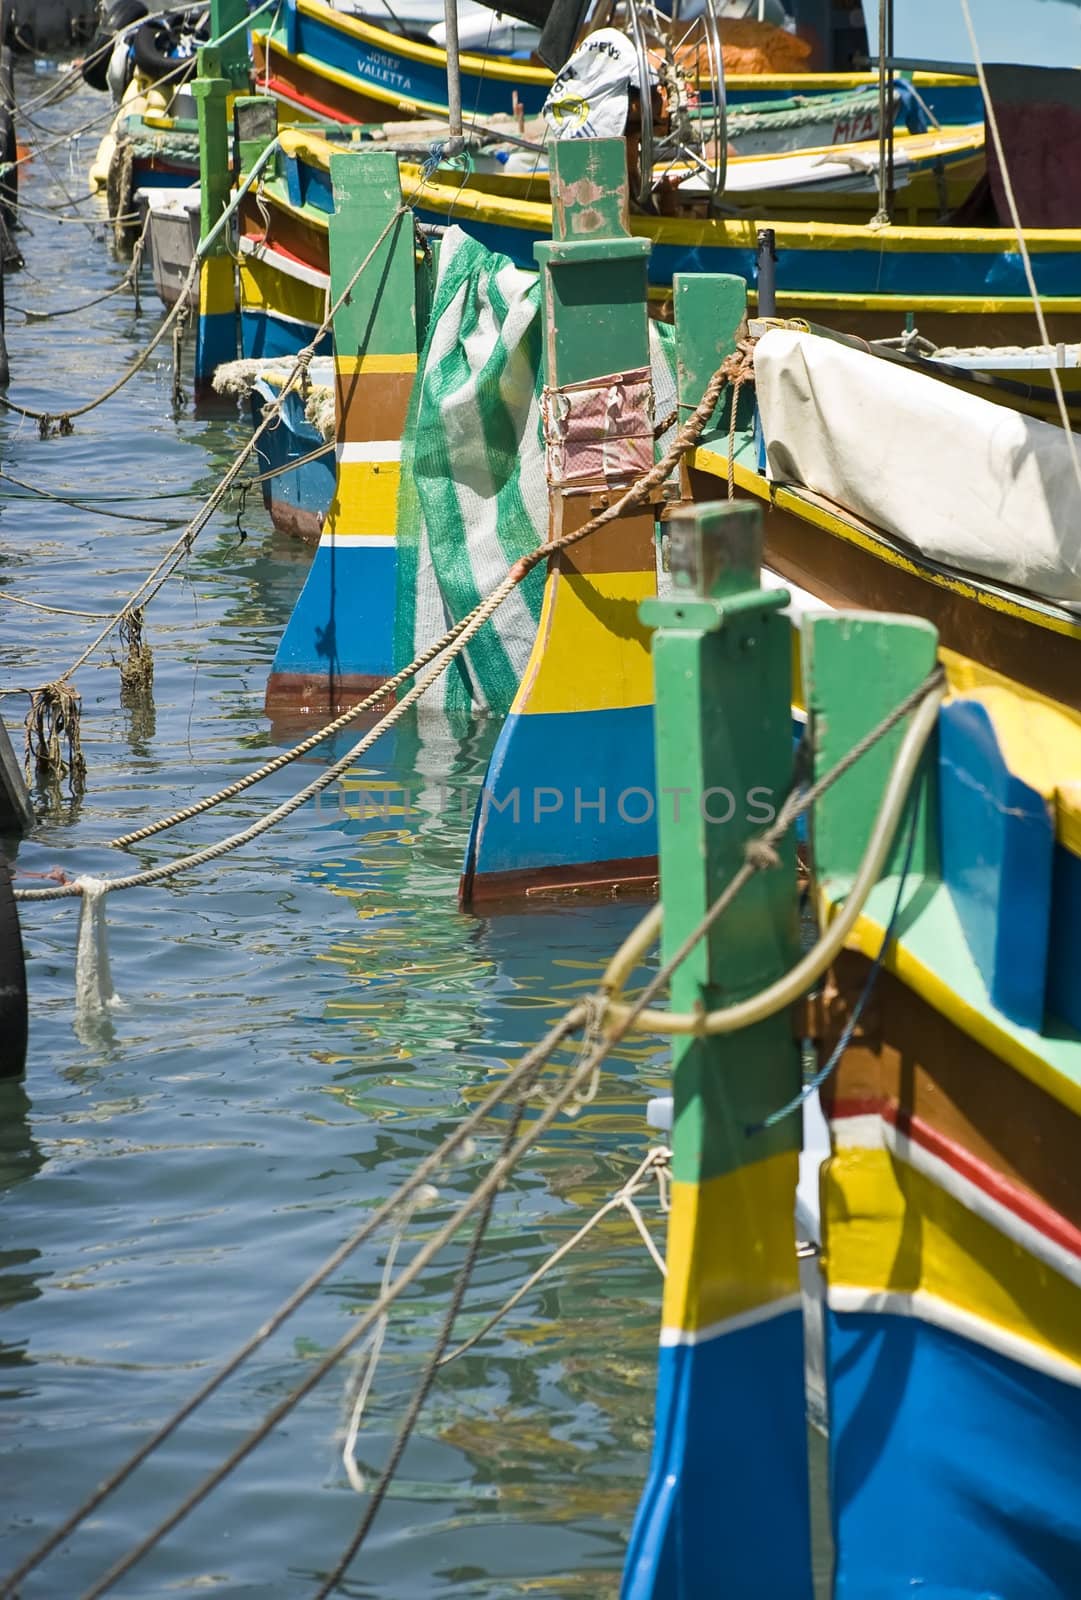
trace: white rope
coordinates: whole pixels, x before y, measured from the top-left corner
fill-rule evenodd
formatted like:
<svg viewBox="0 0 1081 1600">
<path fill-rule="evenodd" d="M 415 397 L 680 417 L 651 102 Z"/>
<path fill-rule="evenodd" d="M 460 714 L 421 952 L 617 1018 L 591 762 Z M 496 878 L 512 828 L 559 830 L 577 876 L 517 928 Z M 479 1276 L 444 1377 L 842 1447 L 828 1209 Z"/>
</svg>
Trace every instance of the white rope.
<svg viewBox="0 0 1081 1600">
<path fill-rule="evenodd" d="M 108 951 L 105 898 L 109 888 L 103 879 L 84 876 L 77 880 L 77 888 L 82 897 L 78 930 L 75 971 L 75 995 L 76 1025 L 92 1026 L 121 1004 L 114 987 Z"/>
<path fill-rule="evenodd" d="M 626 1183 L 613 1195 L 567 1240 L 554 1251 L 474 1334 L 442 1358 L 439 1365 L 446 1365 L 471 1349 L 495 1327 L 533 1287 L 584 1239 L 607 1216 L 616 1209 L 625 1209 L 641 1236 L 652 1259 L 662 1277 L 667 1275 L 666 1265 L 635 1202 L 635 1197 L 655 1179 L 658 1189 L 659 1206 L 662 1212 L 668 1211 L 667 1177 L 672 1153 L 666 1147 L 653 1147 Z M 564 1102 L 563 1111 L 568 1114 L 575 1100 L 573 1096 Z M 575 1062 L 575 1071 L 586 1063 Z"/>
<path fill-rule="evenodd" d="M 1034 308 L 1042 342 L 1048 347 L 1051 343 L 1011 180 L 1007 165 L 994 107 L 990 95 L 982 58 L 980 53 L 968 0 L 960 0 L 961 9 L 985 106 L 987 120 L 1001 173 L 1011 220 Z M 1058 408 L 1060 420 L 1068 442 L 1075 478 L 1081 492 L 1081 464 L 1071 426 L 1065 397 L 1057 367 L 1052 359 L 1048 369 Z"/>
<path fill-rule="evenodd" d="M 351 1486 L 359 1495 L 366 1491 L 368 1481 L 357 1465 L 355 1458 L 356 1443 L 389 1323 L 389 1312 L 384 1312 L 356 1354 L 356 1364 L 364 1363 L 355 1382 L 351 1414 L 342 1450 L 343 1464 Z M 424 1184 L 406 1200 L 399 1226 L 388 1246 L 381 1281 L 381 1294 L 386 1296 L 393 1280 L 393 1268 L 408 1225 L 416 1209 L 433 1203 L 438 1197 L 438 1190 L 432 1185 Z"/>
</svg>

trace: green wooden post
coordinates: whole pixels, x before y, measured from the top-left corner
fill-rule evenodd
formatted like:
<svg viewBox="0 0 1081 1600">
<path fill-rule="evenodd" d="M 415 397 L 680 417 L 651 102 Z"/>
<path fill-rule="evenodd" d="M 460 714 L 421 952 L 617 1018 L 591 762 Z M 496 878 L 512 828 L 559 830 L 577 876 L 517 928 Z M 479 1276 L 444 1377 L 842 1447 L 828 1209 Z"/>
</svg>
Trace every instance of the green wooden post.
<svg viewBox="0 0 1081 1600">
<path fill-rule="evenodd" d="M 205 239 L 229 203 L 230 189 L 228 98 L 231 86 L 223 73 L 219 53 L 206 47 L 198 53 L 198 75 L 191 86 L 197 102 L 200 145 L 200 175 L 201 191 L 200 236 Z M 202 262 L 199 277 L 199 304 L 195 365 L 195 390 L 197 399 L 209 394 L 214 371 L 219 364 L 235 359 L 237 347 L 237 323 L 234 266 L 228 250 L 228 239 L 224 229 Z"/>
<path fill-rule="evenodd" d="M 337 471 L 336 486 L 308 577 L 275 655 L 267 690 L 267 708 L 333 711 L 360 698 L 395 672 L 394 637 L 398 584 L 397 510 L 402 440 L 418 364 L 415 249 L 412 213 L 404 212 L 396 153 L 370 145 L 331 154 L 330 167 L 335 206 L 329 225 L 331 295 L 333 306 Z"/>
<path fill-rule="evenodd" d="M 801 630 L 806 704 L 813 734 L 815 777 L 827 771 L 932 671 L 937 657 L 938 635 L 932 624 L 918 617 L 831 611 L 806 617 Z M 911 717 L 904 720 L 862 757 L 827 793 L 815 808 L 813 823 L 816 872 L 821 880 L 850 878 L 858 870 L 894 759 Z M 914 880 L 937 870 L 934 795 L 921 808 L 910 861 Z M 907 849 L 912 801 L 901 823 L 882 876 L 897 872 Z M 934 783 L 932 768 L 923 781 Z M 852 693 L 853 682 L 859 683 L 859 694 Z"/>
<path fill-rule="evenodd" d="M 540 623 L 530 660 L 493 754 L 476 814 L 461 890 L 462 904 L 475 905 L 555 889 L 652 885 L 656 870 L 648 632 L 637 620 L 638 605 L 656 590 L 655 512 L 649 504 L 624 514 L 550 560 Z M 603 463 L 598 450 L 583 464 L 571 445 L 561 466 L 557 441 L 548 458 L 549 540 L 578 529 L 614 500 L 653 461 L 652 420 L 644 402 L 650 364 L 647 308 L 649 240 L 629 235 L 625 144 L 620 140 L 583 140 L 557 142 L 550 147 L 553 239 L 535 244 L 542 285 L 544 377 L 550 417 L 578 402 L 560 392 L 577 383 L 620 396 L 639 431 L 637 440 L 612 439 Z M 516 792 L 527 798 L 521 815 L 502 806 Z"/>
<path fill-rule="evenodd" d="M 681 424 L 699 404 L 708 383 L 724 359 L 735 352 L 739 338 L 746 332 L 747 288 L 744 278 L 720 274 L 675 274 L 673 286 L 677 360 L 677 393 Z M 700 448 L 727 459 L 731 397 L 731 389 L 723 391 L 713 418 L 701 436 Z M 755 406 L 753 386 L 745 385 L 741 391 L 737 409 L 736 460 L 752 445 Z M 681 468 L 685 498 L 694 498 L 694 483 L 685 462 Z M 705 488 L 708 495 L 716 494 L 715 482 Z"/>
<path fill-rule="evenodd" d="M 620 140 L 581 140 L 559 141 L 550 147 L 550 179 L 553 198 L 553 240 L 536 243 L 533 251 L 540 267 L 544 297 L 545 373 L 549 389 L 649 363 L 646 275 L 650 242 L 630 235 L 628 223 L 625 148 Z"/>
<path fill-rule="evenodd" d="M 248 89 L 251 81 L 251 64 L 247 29 L 245 25 L 248 13 L 247 0 L 211 0 L 210 12 L 211 40 L 219 40 L 220 70 L 234 90 Z"/>
<path fill-rule="evenodd" d="M 797 1114 L 768 1129 L 763 1121 L 799 1091 L 801 1059 L 788 1014 L 781 1013 L 737 1034 L 706 1039 L 678 1038 L 674 1045 L 673 1185 L 659 1369 L 654 1456 L 628 1559 L 623 1600 L 783 1595 L 788 1600 L 811 1595 L 803 1344 L 793 1220 L 802 1122 Z M 784 591 L 760 589 L 761 517 L 757 506 L 742 504 L 697 507 L 674 516 L 670 525 L 673 593 L 642 606 L 643 619 L 655 625 L 656 754 L 664 957 L 676 951 L 745 860 L 745 847 L 775 816 L 792 779 L 791 638 Z M 780 864 L 753 879 L 673 976 L 670 998 L 676 1011 L 719 1008 L 756 994 L 794 965 L 800 954 L 795 842 L 791 834 L 779 845 Z"/>
</svg>

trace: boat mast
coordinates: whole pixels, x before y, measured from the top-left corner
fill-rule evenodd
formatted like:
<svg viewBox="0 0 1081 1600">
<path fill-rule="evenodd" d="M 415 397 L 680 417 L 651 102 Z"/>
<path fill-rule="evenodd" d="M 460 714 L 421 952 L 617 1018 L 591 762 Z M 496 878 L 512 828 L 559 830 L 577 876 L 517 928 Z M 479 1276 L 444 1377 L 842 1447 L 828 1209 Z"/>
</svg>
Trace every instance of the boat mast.
<svg viewBox="0 0 1081 1600">
<path fill-rule="evenodd" d="M 457 0 L 444 0 L 445 38 L 446 53 L 449 130 L 452 147 L 455 141 L 461 141 L 463 136 Z"/>
<path fill-rule="evenodd" d="M 878 105 L 879 127 L 878 208 L 875 223 L 890 223 L 893 194 L 893 17 L 892 0 L 879 0 L 878 27 Z"/>
</svg>

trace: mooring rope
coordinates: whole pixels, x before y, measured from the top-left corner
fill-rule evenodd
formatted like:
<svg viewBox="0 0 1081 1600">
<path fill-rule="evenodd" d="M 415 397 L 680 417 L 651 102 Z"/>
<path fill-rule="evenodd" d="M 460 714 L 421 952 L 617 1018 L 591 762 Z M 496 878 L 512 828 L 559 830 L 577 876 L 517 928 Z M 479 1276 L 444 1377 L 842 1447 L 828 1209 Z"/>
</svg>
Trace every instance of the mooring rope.
<svg viewBox="0 0 1081 1600">
<path fill-rule="evenodd" d="M 54 432 L 64 436 L 73 432 L 73 420 L 94 410 L 111 398 L 144 368 L 154 351 L 180 318 L 188 315 L 188 297 L 195 283 L 202 259 L 197 253 L 190 266 L 178 299 L 143 349 L 116 380 L 94 398 L 78 406 L 69 407 L 59 412 L 48 412 L 21 405 L 0 392 L 0 407 L 38 423 L 42 438 L 47 438 Z"/>
<path fill-rule="evenodd" d="M 294 459 L 255 475 L 246 480 L 251 488 L 275 479 L 308 464 L 312 463 L 334 453 L 336 449 L 336 441 L 332 439 L 323 444 Z"/>
<path fill-rule="evenodd" d="M 94 308 L 128 288 L 133 288 L 135 293 L 135 313 L 140 311 L 138 283 L 138 276 L 141 269 L 147 233 L 152 219 L 149 210 L 132 248 L 132 259 L 123 275 L 115 285 L 90 299 L 71 306 L 52 310 L 36 311 L 28 308 L 12 306 L 8 309 L 21 313 L 30 323 L 56 320 Z"/>
<path fill-rule="evenodd" d="M 111 844 L 118 848 L 137 843 L 229 800 L 303 756 L 351 724 L 366 711 L 371 710 L 446 651 L 452 653 L 406 698 L 410 705 L 443 674 L 472 637 L 536 565 L 569 548 L 646 499 L 655 487 L 663 483 L 683 455 L 693 448 L 715 410 L 719 397 L 736 366 L 730 356 L 710 379 L 703 396 L 660 460 L 609 506 L 581 526 L 521 557 L 487 598 L 384 684 L 307 738 L 221 790 L 162 819 L 114 839 Z M 343 759 L 343 771 L 397 720 L 396 708 Z M 321 792 L 309 784 L 312 793 Z M 37 894 L 45 891 L 21 891 Z"/>
<path fill-rule="evenodd" d="M 804 808 L 793 792 L 774 825 L 747 847 L 747 859 L 677 950 L 660 966 L 635 1000 L 623 1008 L 611 1027 L 573 1065 L 526 1130 L 497 1158 L 484 1178 L 447 1221 L 416 1252 L 408 1264 L 288 1395 L 284 1396 L 225 1458 L 162 1520 L 84 1593 L 80 1600 L 98 1600 L 212 1492 L 371 1330 L 464 1224 L 499 1189 L 521 1159 L 595 1075 L 611 1053 L 636 1024 L 679 967 L 757 871 L 774 864 L 781 822 L 788 831 Z M 179 1427 L 377 1227 L 390 1218 L 508 1094 L 531 1082 L 562 1041 L 591 1022 L 593 1007 L 579 1002 L 547 1035 L 414 1171 L 223 1366 L 6 1579 L 0 1596 L 7 1596 Z M 833 783 L 919 701 L 941 689 L 941 674 L 934 672 L 842 757 L 826 777 Z M 354 1538 L 347 1556 L 351 1560 L 361 1542 Z M 812 788 L 824 793 L 825 778 Z M 371 1522 L 366 1518 L 360 1538 Z"/>
<path fill-rule="evenodd" d="M 658 1187 L 661 1212 L 667 1212 L 667 1180 L 670 1175 L 671 1151 L 663 1147 L 655 1147 L 650 1150 L 631 1176 L 574 1234 L 555 1249 L 546 1259 L 477 1330 L 452 1351 L 441 1358 L 440 1365 L 444 1366 L 464 1355 L 492 1331 L 531 1290 L 592 1232 L 599 1223 L 618 1208 L 626 1211 L 640 1235 L 652 1260 L 663 1278 L 667 1275 L 666 1264 L 646 1226 L 636 1203 L 636 1197 L 654 1183 Z"/>
<path fill-rule="evenodd" d="M 408 208 L 403 205 L 396 210 L 371 249 L 355 270 L 342 293 L 331 308 L 310 344 L 298 353 L 295 365 L 276 400 L 267 407 L 259 425 L 252 433 L 200 509 L 134 592 L 72 665 L 48 688 L 66 685 L 68 681 L 132 611 L 149 603 L 191 550 L 195 540 L 236 480 L 244 463 L 263 435 L 275 421 L 288 393 L 302 381 L 315 354 L 315 347 L 331 324 L 333 317 L 367 268 L 385 238 L 398 219 Z M 111 885 L 128 885 L 122 880 L 112 880 Z"/>
<path fill-rule="evenodd" d="M 13 594 L 5 589 L 0 588 L 0 599 L 7 603 L 49 614 L 70 616 L 85 620 L 101 620 L 110 614 L 108 613 L 91 612 L 51 605 Z"/>
<path fill-rule="evenodd" d="M 416 1253 L 390 1286 L 310 1370 L 303 1380 L 265 1415 L 261 1423 L 238 1444 L 223 1463 L 206 1476 L 174 1510 L 81 1596 L 79 1600 L 97 1600 L 168 1534 L 224 1480 L 324 1378 L 427 1267 L 464 1224 L 504 1182 L 522 1158 L 555 1121 L 560 1112 L 609 1055 L 630 1028 L 638 1009 L 644 1009 L 671 977 L 672 963 L 665 963 L 636 1000 L 631 1016 L 598 1043 L 595 1049 L 567 1073 L 563 1083 L 511 1148 L 496 1160 L 482 1181 L 451 1217 Z M 563 1020 L 564 1036 L 574 1028 L 566 1025 L 572 1017 L 578 1027 L 586 1018 L 586 1007 L 575 1007 Z M 534 1073 L 541 1062 L 535 1059 L 529 1070 Z M 12 1580 L 0 1595 L 9 1594 Z M 515 1075 L 520 1081 L 522 1062 Z"/>
<path fill-rule="evenodd" d="M 743 863 L 704 917 L 704 924 L 693 931 L 672 959 L 682 961 L 701 937 L 725 912 L 740 890 L 758 873 L 781 865 L 777 846 L 799 818 L 908 715 L 916 713 L 895 758 L 864 856 L 841 915 L 792 969 L 749 1000 L 737 1001 L 715 1011 L 698 1010 L 690 1014 L 650 1013 L 642 1020 L 652 1031 L 704 1037 L 734 1031 L 762 1020 L 804 994 L 830 963 L 859 912 L 888 854 L 905 801 L 934 725 L 945 690 L 945 673 L 939 665 L 862 737 L 823 775 L 806 787 L 796 783 L 773 822 L 763 833 L 746 842 Z M 653 908 L 629 936 L 612 964 L 620 976 L 613 982 L 609 973 L 596 1002 L 603 1008 L 603 1025 L 619 1024 L 627 1008 L 616 999 L 631 963 L 629 953 L 640 958 L 656 939 L 662 926 L 658 907 Z"/>
<path fill-rule="evenodd" d="M 82 416 L 102 405 L 128 383 L 145 365 L 152 353 L 176 324 L 187 319 L 190 313 L 189 300 L 202 264 L 213 243 L 263 167 L 276 149 L 278 142 L 275 137 L 263 151 L 244 182 L 235 191 L 218 219 L 205 238 L 200 239 L 176 302 L 142 351 L 119 378 L 98 396 L 80 406 L 67 408 L 57 413 L 45 412 L 23 406 L 0 394 L 0 407 L 38 422 L 42 437 L 47 437 L 53 432 L 69 435 L 72 431 L 72 419 Z M 329 328 L 329 318 L 320 329 L 317 339 Z M 5 170 L 0 166 L 0 177 Z"/>
<path fill-rule="evenodd" d="M 361 1246 L 398 1213 L 403 1205 L 457 1153 L 519 1085 L 528 1080 L 585 1018 L 584 1006 L 570 1010 L 520 1062 L 469 1112 L 436 1149 L 422 1159 L 410 1175 L 278 1306 L 272 1314 L 128 1459 L 113 1471 L 4 1581 L 0 1597 L 6 1597 L 60 1545 L 156 1450 L 257 1351 Z"/>
<path fill-rule="evenodd" d="M 482 1206 L 461 1267 L 457 1271 L 441 1326 L 414 1389 L 377 1483 L 371 1492 L 358 1525 L 334 1567 L 320 1586 L 313 1600 L 325 1600 L 338 1585 L 364 1541 L 383 1502 L 438 1372 L 468 1288 L 491 1218 L 498 1192 L 498 1186 L 489 1192 Z M 501 1145 L 501 1156 L 506 1156 L 515 1143 L 528 1100 L 532 1079 L 526 1079 L 518 1091 Z M 355 1440 L 362 1408 L 358 1408 L 351 1432 Z M 386 1281 L 382 1292 L 387 1293 L 392 1285 Z M 377 1327 L 387 1325 L 385 1319 Z"/>
</svg>

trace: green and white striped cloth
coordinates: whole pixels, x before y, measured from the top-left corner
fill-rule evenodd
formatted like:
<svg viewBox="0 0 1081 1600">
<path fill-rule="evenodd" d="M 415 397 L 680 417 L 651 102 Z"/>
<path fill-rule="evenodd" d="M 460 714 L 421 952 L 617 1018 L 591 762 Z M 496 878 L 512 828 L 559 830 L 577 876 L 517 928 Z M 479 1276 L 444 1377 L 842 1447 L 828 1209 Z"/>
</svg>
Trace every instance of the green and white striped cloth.
<svg viewBox="0 0 1081 1600">
<path fill-rule="evenodd" d="M 421 353 L 402 448 L 398 517 L 399 571 L 395 655 L 403 665 L 480 602 L 498 584 L 513 563 L 546 539 L 548 512 L 540 411 L 542 379 L 539 279 L 453 226 L 441 241 L 428 335 Z M 536 635 L 545 579 L 543 565 L 527 576 L 441 680 L 446 713 L 508 712 Z M 675 406 L 673 329 L 650 322 L 656 416 L 667 416 Z"/>
</svg>

